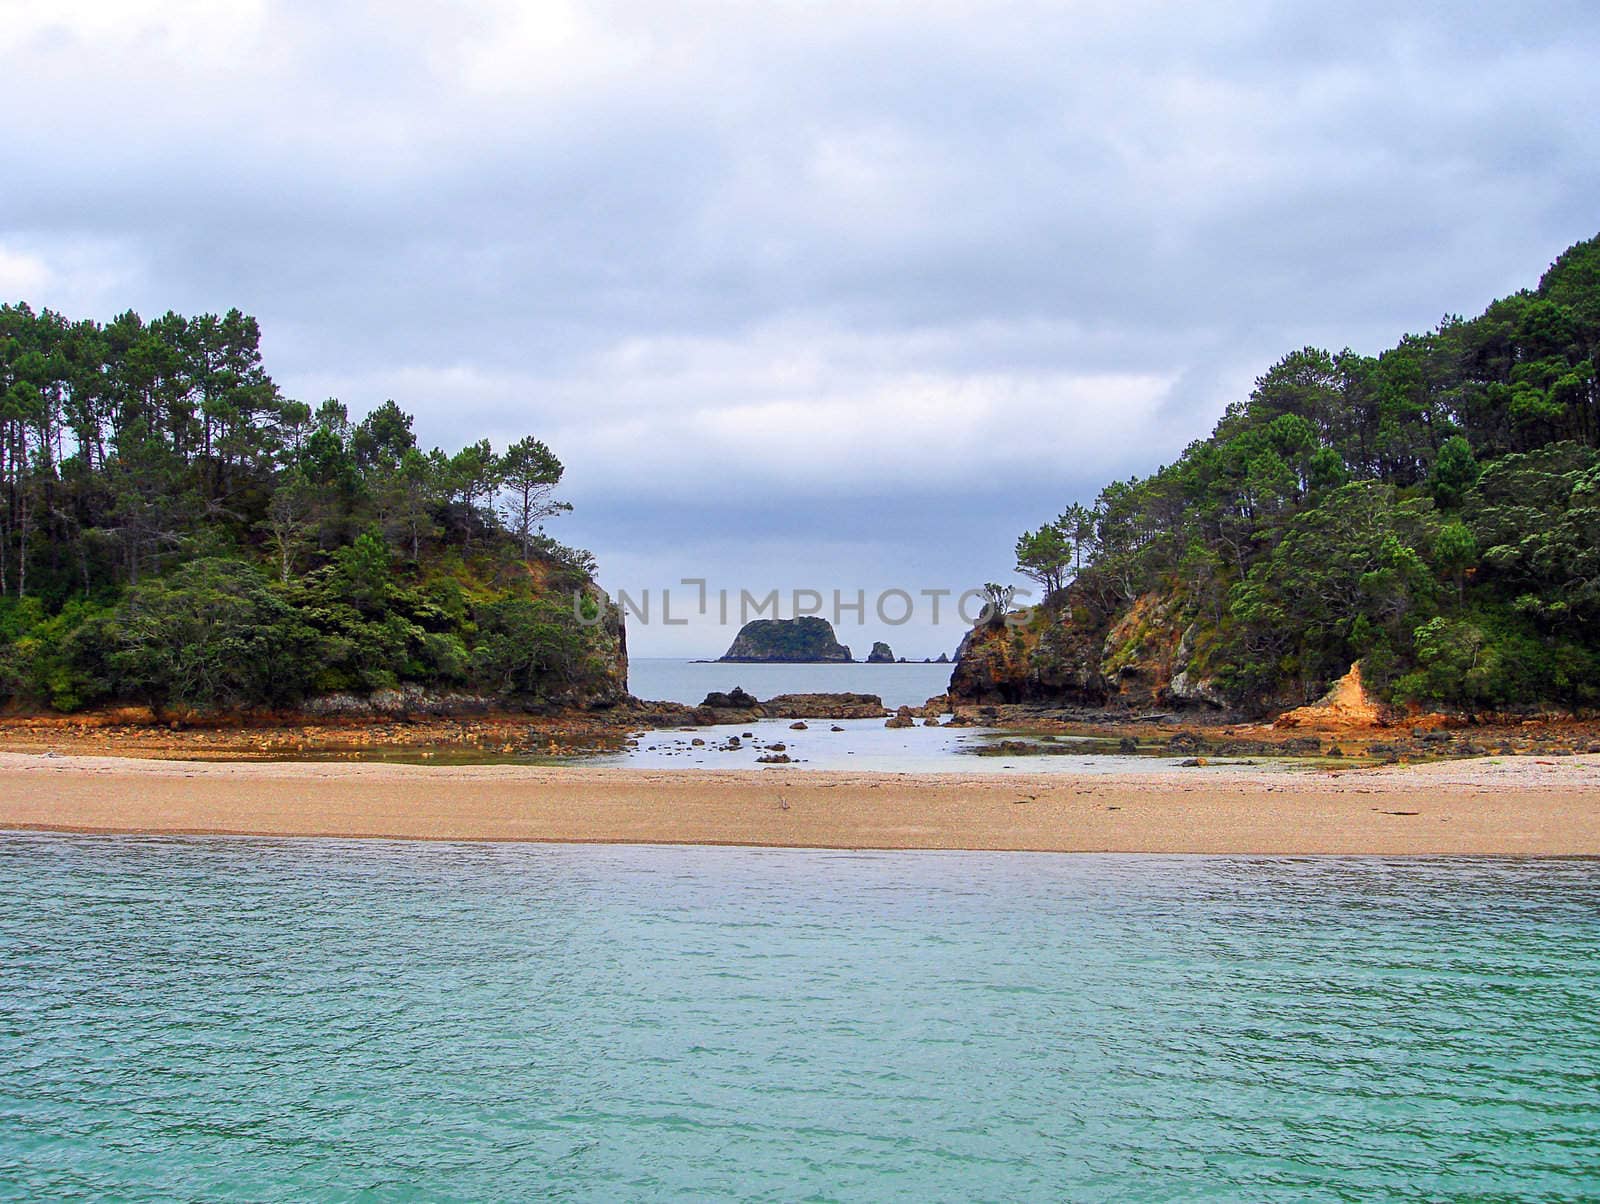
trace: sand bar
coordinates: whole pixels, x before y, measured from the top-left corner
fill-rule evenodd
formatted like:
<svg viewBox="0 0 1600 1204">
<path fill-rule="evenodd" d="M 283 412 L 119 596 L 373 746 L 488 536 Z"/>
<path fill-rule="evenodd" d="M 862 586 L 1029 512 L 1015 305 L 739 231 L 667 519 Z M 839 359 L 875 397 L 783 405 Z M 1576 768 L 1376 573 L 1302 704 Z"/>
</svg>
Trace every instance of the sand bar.
<svg viewBox="0 0 1600 1204">
<path fill-rule="evenodd" d="M 1225 767 L 1119 776 L 928 774 L 885 774 L 775 769 L 720 771 L 518 766 L 426 767 L 366 763 L 196 762 L 0 753 L 0 829 L 516 841 L 720 844 L 846 848 L 1301 854 L 1449 854 L 1600 855 L 1600 756 L 1490 759 L 1327 773 Z"/>
</svg>

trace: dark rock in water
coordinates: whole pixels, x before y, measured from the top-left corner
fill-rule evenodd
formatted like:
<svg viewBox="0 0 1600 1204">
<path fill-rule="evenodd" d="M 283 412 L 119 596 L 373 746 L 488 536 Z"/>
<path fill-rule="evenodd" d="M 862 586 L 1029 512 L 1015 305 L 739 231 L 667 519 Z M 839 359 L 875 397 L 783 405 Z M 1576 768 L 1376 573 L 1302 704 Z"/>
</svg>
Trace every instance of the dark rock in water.
<svg viewBox="0 0 1600 1204">
<path fill-rule="evenodd" d="M 763 713 L 769 718 L 782 719 L 842 719 L 875 718 L 885 715 L 887 711 L 880 697 L 876 695 L 851 693 L 827 693 L 823 694 L 787 694 L 775 696 L 762 704 Z"/>
<path fill-rule="evenodd" d="M 802 721 L 797 721 L 790 724 L 790 730 L 803 731 L 808 730 L 808 726 L 806 722 Z"/>
<path fill-rule="evenodd" d="M 866 663 L 876 664 L 883 663 L 895 663 L 895 658 L 891 648 L 886 642 L 876 641 L 866 659 Z"/>
<path fill-rule="evenodd" d="M 806 616 L 790 620 L 754 620 L 744 625 L 720 661 L 727 662 L 786 663 L 851 662 L 851 649 L 839 643 L 830 624 L 820 617 Z"/>
<path fill-rule="evenodd" d="M 946 664 L 951 663 L 948 654 L 941 652 L 937 658 L 931 663 Z"/>
<path fill-rule="evenodd" d="M 892 729 L 913 727 L 915 722 L 911 708 L 902 705 L 897 712 L 886 721 L 885 726 Z"/>
<path fill-rule="evenodd" d="M 766 764 L 786 764 L 791 763 L 792 759 L 786 753 L 775 753 L 757 757 L 756 762 Z"/>
<path fill-rule="evenodd" d="M 831 726 L 830 731 L 835 732 L 842 732 L 847 730 L 841 726 L 835 724 Z"/>
<path fill-rule="evenodd" d="M 718 709 L 754 709 L 760 706 L 759 699 L 737 686 L 729 693 L 710 692 L 700 706 Z"/>
</svg>

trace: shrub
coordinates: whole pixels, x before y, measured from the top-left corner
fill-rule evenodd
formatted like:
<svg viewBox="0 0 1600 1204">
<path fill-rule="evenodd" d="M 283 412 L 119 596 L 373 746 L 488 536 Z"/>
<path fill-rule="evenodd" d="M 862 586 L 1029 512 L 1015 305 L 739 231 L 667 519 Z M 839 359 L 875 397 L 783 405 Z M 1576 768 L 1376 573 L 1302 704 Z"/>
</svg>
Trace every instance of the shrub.
<svg viewBox="0 0 1600 1204">
<path fill-rule="evenodd" d="M 287 703 L 298 699 L 309 689 L 315 666 L 316 637 L 293 607 L 276 594 L 259 570 L 238 561 L 211 558 L 191 562 L 164 578 L 148 580 L 131 589 L 97 639 L 111 643 L 106 658 L 118 693 L 159 707 L 176 704 L 200 708 Z"/>
</svg>

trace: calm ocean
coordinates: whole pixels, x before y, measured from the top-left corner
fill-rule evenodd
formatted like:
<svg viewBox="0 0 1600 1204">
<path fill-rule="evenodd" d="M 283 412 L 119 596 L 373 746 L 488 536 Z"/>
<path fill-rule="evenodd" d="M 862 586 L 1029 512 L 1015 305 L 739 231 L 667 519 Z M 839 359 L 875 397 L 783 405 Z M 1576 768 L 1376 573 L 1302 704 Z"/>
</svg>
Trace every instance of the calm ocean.
<svg viewBox="0 0 1600 1204">
<path fill-rule="evenodd" d="M 1600 863 L 1576 861 L 1285 859 L 836 852 L 8 835 L 0 838 L 0 1197 L 11 1199 L 225 1200 L 802 1199 L 1017 1200 L 1596 1198 L 1600 1178 Z"/>
<path fill-rule="evenodd" d="M 643 699 L 699 704 L 710 691 L 728 691 L 738 685 L 763 700 L 782 693 L 833 693 L 846 692 L 878 694 L 888 706 L 921 705 L 929 698 L 947 691 L 953 666 L 946 664 L 736 664 L 642 657 L 629 661 L 629 688 L 634 695 Z"/>
</svg>

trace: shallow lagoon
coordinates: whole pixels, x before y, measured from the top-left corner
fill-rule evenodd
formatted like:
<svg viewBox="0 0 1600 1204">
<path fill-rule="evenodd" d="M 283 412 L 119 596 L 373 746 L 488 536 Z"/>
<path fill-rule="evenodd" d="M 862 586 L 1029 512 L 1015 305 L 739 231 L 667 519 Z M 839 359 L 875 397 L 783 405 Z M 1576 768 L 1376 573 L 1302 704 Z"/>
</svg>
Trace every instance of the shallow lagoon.
<svg viewBox="0 0 1600 1204">
<path fill-rule="evenodd" d="M 946 772 L 999 773 L 1061 772 L 1079 774 L 1161 771 L 1180 767 L 1182 757 L 1073 752 L 1075 745 L 1102 747 L 1104 740 L 1079 741 L 1071 737 L 1030 737 L 1030 741 L 1052 750 L 1048 755 L 996 755 L 980 752 L 1006 737 L 1006 732 L 987 728 L 917 726 L 890 730 L 880 718 L 856 720 L 805 720 L 805 730 L 793 730 L 791 719 L 767 720 L 708 728 L 655 729 L 641 734 L 632 748 L 582 757 L 582 763 L 640 768 L 726 769 L 762 768 L 758 759 L 780 744 L 791 768 L 911 773 Z M 729 748 L 729 736 L 738 737 L 739 747 Z"/>
</svg>

